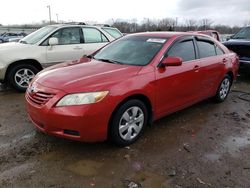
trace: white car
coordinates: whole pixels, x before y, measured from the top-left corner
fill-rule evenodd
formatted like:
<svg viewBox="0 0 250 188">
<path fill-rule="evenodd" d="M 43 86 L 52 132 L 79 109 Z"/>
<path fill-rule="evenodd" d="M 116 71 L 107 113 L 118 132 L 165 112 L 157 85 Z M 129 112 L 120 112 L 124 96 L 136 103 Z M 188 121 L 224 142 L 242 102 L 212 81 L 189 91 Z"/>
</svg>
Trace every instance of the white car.
<svg viewBox="0 0 250 188">
<path fill-rule="evenodd" d="M 44 27 L 25 37 L 17 43 L 10 43 L 0 44 L 0 81 L 11 85 L 17 90 L 22 92 L 25 91 L 29 83 L 36 74 L 44 68 L 62 62 L 80 59 L 82 56 L 91 54 L 108 43 L 122 36 L 122 34 L 118 29 L 110 27 L 79 25 L 72 25 L 65 24 L 61 25 L 52 25 Z"/>
</svg>

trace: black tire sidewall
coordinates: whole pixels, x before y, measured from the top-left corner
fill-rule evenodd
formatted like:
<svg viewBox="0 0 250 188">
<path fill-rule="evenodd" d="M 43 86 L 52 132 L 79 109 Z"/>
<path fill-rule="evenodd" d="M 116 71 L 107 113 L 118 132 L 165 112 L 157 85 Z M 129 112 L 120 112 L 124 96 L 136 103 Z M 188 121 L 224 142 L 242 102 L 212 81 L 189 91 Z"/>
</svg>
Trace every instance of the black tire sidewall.
<svg viewBox="0 0 250 188">
<path fill-rule="evenodd" d="M 222 81 L 221 81 L 216 94 L 215 98 L 216 102 L 221 102 L 225 101 L 225 100 L 227 97 L 230 91 L 231 86 L 232 84 L 232 80 L 230 76 L 229 75 L 225 75 Z M 225 98 L 222 99 L 220 95 L 220 92 L 221 86 L 225 79 L 228 79 L 230 83 L 230 87 L 227 94 Z"/>
<path fill-rule="evenodd" d="M 34 74 L 37 74 L 39 71 L 35 66 L 27 64 L 19 64 L 21 65 L 16 65 L 13 67 L 11 69 L 8 76 L 8 81 L 11 86 L 15 89 L 20 92 L 25 92 L 27 88 L 21 87 L 15 82 L 15 78 L 14 78 L 17 71 L 24 68 L 31 70 Z"/>
<path fill-rule="evenodd" d="M 120 106 L 115 112 L 111 121 L 109 129 L 109 138 L 112 143 L 118 146 L 126 146 L 131 144 L 135 142 L 140 137 L 144 130 L 148 121 L 148 111 L 146 106 L 142 101 L 135 99 L 131 99 Z M 138 107 L 143 111 L 144 115 L 144 123 L 142 128 L 139 134 L 133 139 L 129 141 L 122 139 L 119 133 L 119 123 L 122 116 L 125 111 L 133 106 L 137 106 Z"/>
</svg>

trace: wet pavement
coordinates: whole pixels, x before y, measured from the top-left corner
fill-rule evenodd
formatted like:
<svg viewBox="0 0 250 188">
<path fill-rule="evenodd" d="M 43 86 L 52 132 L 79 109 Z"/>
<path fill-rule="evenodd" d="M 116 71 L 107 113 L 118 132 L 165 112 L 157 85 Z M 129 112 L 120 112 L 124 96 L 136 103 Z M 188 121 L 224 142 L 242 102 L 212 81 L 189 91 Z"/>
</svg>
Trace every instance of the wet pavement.
<svg viewBox="0 0 250 188">
<path fill-rule="evenodd" d="M 210 100 L 205 101 L 155 122 L 152 126 L 147 127 L 141 139 L 129 147 L 118 148 L 106 143 L 87 144 L 51 137 L 36 131 L 27 118 L 24 102 L 24 95 L 11 90 L 0 91 L 0 187 L 80 187 L 121 188 L 125 187 L 132 188 L 142 187 L 149 188 L 158 188 L 205 187 L 250 187 L 250 102 L 242 99 L 250 99 L 249 95 L 243 95 L 238 91 L 250 92 L 250 76 L 243 75 L 236 84 L 225 103 L 216 104 Z"/>
</svg>

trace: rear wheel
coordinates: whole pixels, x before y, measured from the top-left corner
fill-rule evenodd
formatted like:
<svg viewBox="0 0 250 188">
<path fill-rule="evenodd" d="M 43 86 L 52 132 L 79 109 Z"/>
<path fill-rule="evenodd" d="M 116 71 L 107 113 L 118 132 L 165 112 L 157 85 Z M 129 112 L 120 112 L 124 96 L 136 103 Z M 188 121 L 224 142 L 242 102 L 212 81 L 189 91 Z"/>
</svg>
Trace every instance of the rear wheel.
<svg viewBox="0 0 250 188">
<path fill-rule="evenodd" d="M 225 75 L 225 76 L 220 84 L 219 88 L 218 89 L 215 97 L 215 101 L 218 102 L 223 102 L 227 97 L 229 93 L 232 83 L 232 79 L 229 75 Z"/>
<path fill-rule="evenodd" d="M 9 73 L 9 81 L 13 88 L 20 92 L 25 92 L 28 86 L 31 81 L 39 71 L 35 66 L 27 64 L 22 64 L 12 67 L 12 68 Z"/>
<path fill-rule="evenodd" d="M 148 118 L 148 114 L 147 109 L 144 103 L 139 100 L 135 99 L 132 99 L 121 105 L 117 110 L 114 115 L 110 125 L 109 136 L 110 140 L 115 144 L 119 146 L 124 146 L 129 145 L 135 142 L 141 135 L 147 123 Z"/>
</svg>

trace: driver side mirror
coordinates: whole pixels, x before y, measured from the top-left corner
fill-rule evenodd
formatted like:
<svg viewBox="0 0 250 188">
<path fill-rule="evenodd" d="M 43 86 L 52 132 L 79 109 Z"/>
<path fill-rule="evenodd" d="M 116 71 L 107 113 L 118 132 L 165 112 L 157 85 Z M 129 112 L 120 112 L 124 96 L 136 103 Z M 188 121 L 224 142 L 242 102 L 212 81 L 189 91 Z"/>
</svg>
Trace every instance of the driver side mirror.
<svg viewBox="0 0 250 188">
<path fill-rule="evenodd" d="M 59 41 L 58 43 L 58 38 L 54 37 L 50 37 L 52 38 L 49 38 L 49 45 L 51 46 L 58 45 Z"/>
<path fill-rule="evenodd" d="M 181 66 L 182 64 L 182 58 L 178 57 L 174 57 L 171 56 L 163 58 L 162 63 L 161 61 L 160 67 L 173 66 Z"/>
</svg>

